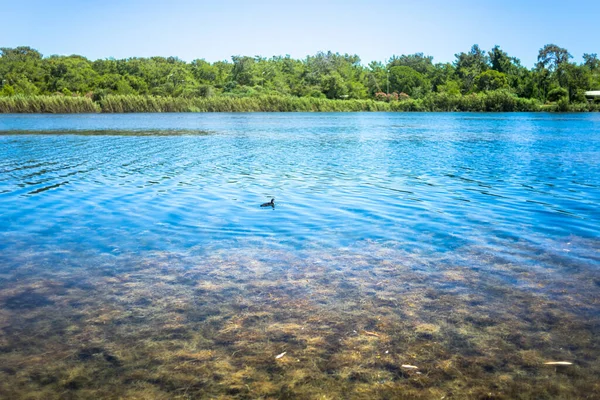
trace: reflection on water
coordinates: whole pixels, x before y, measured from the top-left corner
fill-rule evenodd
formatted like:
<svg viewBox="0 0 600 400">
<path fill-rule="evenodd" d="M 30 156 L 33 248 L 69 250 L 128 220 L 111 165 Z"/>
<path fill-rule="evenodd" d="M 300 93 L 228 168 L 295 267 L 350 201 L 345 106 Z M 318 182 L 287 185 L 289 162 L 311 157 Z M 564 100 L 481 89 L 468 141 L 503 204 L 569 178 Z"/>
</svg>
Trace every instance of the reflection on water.
<svg viewBox="0 0 600 400">
<path fill-rule="evenodd" d="M 0 398 L 159 398 L 458 398 L 599 398 L 600 261 L 599 180 L 600 129 L 595 115 L 375 114 L 253 114 L 0 117 L 0 198 Z M 58 135 L 59 130 L 82 130 L 83 135 Z M 258 207 L 275 196 L 276 209 Z M 546 365 L 554 360 L 572 362 L 567 366 Z M 56 131 L 52 135 L 31 133 L 41 129 Z M 211 134 L 168 134 L 194 131 Z"/>
</svg>

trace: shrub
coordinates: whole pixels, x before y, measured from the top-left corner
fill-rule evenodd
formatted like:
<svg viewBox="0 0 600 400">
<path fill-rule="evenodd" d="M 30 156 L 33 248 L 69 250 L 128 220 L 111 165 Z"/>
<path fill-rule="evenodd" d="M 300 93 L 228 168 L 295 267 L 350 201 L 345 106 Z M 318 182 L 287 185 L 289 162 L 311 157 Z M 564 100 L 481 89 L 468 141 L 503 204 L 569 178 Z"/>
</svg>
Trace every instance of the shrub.
<svg viewBox="0 0 600 400">
<path fill-rule="evenodd" d="M 380 101 L 389 101 L 389 98 L 387 94 L 383 92 L 379 92 L 375 93 L 375 100 Z"/>
<path fill-rule="evenodd" d="M 553 89 L 549 91 L 548 96 L 548 100 L 552 102 L 558 101 L 563 98 L 568 98 L 568 93 L 567 89 L 560 87 Z"/>
</svg>

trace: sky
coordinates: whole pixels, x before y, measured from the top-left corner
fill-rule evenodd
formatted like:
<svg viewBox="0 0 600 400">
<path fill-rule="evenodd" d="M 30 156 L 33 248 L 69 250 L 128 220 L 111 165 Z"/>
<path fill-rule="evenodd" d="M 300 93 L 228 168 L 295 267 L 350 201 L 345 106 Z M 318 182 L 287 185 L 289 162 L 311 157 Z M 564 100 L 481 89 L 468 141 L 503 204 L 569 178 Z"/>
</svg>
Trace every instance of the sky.
<svg viewBox="0 0 600 400">
<path fill-rule="evenodd" d="M 391 56 L 421 52 L 434 57 L 434 62 L 452 62 L 456 53 L 467 52 L 474 43 L 487 51 L 497 44 L 511 56 L 519 58 L 524 66 L 533 67 L 540 48 L 551 42 L 565 48 L 574 56 L 573 60 L 580 63 L 583 53 L 600 53 L 600 0 L 580 0 L 575 2 L 548 0 L 505 0 L 501 1 L 473 0 L 395 0 L 330 0 L 278 0 L 214 0 L 210 1 L 172 0 L 166 1 L 144 0 L 35 0 L 0 0 L 0 47 L 31 46 L 46 56 L 53 54 L 67 55 L 78 54 L 91 59 L 160 56 L 176 56 L 186 61 L 202 58 L 211 62 L 231 59 L 232 55 L 262 56 L 267 57 L 285 55 L 300 59 L 324 51 L 357 54 L 365 65 L 372 61 L 387 61 Z"/>
</svg>

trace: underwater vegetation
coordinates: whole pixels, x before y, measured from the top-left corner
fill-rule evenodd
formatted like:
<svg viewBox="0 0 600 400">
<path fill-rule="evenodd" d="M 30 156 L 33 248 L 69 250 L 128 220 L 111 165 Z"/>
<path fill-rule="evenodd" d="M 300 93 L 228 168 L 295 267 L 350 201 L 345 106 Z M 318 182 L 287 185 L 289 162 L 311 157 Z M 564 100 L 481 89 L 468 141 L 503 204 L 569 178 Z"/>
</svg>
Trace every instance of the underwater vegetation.
<svg viewBox="0 0 600 400">
<path fill-rule="evenodd" d="M 524 267 L 477 248 L 459 250 L 460 257 L 441 254 L 433 257 L 410 253 L 373 242 L 363 249 L 343 248 L 334 252 L 312 249 L 297 253 L 265 247 L 215 249 L 203 255 L 156 253 L 89 257 L 72 253 L 12 255 L 0 271 L 0 399 L 276 399 L 600 399 L 600 296 L 600 274 L 594 261 L 575 266 L 540 258 L 538 266 Z M 569 362 L 573 365 L 548 365 L 547 362 Z"/>
</svg>

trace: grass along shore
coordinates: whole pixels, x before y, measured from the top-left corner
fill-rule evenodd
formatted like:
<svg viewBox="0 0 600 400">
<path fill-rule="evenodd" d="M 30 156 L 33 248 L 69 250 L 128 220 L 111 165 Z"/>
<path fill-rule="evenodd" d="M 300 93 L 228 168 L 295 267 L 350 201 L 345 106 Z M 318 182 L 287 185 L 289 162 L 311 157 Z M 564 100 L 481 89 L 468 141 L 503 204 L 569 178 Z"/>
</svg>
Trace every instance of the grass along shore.
<svg viewBox="0 0 600 400">
<path fill-rule="evenodd" d="M 172 112 L 355 112 L 366 111 L 411 112 L 461 112 L 568 111 L 575 112 L 600 111 L 600 104 L 571 104 L 565 103 L 540 104 L 537 100 L 519 98 L 506 91 L 500 90 L 468 95 L 432 94 L 423 98 L 389 102 L 370 100 L 333 100 L 320 98 L 265 95 L 250 97 L 217 96 L 204 98 L 167 97 L 132 95 L 108 95 L 97 101 L 88 97 L 54 96 L 26 96 L 20 95 L 0 97 L 0 113 L 99 113 Z"/>
</svg>

